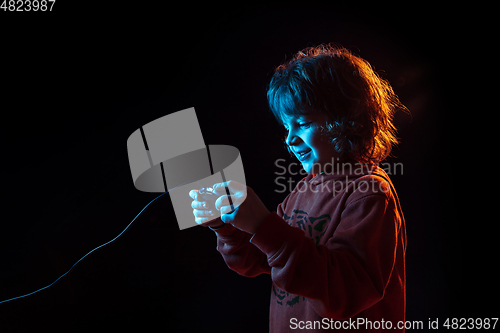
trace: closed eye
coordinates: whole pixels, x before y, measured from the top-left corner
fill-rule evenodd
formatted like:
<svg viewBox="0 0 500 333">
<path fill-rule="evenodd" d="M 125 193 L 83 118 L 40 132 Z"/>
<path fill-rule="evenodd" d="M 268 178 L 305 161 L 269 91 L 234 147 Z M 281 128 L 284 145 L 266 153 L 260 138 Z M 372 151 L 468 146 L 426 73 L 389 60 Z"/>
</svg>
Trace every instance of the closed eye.
<svg viewBox="0 0 500 333">
<path fill-rule="evenodd" d="M 298 127 L 303 128 L 308 128 L 312 126 L 313 122 L 305 122 L 307 123 L 298 124 Z M 286 126 L 285 129 L 286 133 L 290 132 L 289 131 L 289 130 Z"/>
</svg>

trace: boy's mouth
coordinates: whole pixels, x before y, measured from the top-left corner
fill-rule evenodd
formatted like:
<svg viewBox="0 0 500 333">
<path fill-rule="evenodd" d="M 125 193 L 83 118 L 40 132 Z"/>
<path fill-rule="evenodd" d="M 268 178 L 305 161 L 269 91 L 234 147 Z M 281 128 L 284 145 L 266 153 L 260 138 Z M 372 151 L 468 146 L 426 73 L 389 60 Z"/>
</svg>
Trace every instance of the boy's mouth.
<svg viewBox="0 0 500 333">
<path fill-rule="evenodd" d="M 305 160 L 309 155 L 311 151 L 311 149 L 309 148 L 306 149 L 301 151 L 296 152 L 296 154 L 297 158 L 301 161 Z"/>
</svg>

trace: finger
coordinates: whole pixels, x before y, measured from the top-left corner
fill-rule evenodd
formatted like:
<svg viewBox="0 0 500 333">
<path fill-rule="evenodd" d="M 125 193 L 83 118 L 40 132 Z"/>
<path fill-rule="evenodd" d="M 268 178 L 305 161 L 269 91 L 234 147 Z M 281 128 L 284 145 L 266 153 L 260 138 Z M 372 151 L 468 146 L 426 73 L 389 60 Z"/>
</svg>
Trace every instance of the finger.
<svg viewBox="0 0 500 333">
<path fill-rule="evenodd" d="M 225 181 L 227 182 L 217 183 L 212 186 L 212 187 L 215 191 L 224 193 L 226 192 L 225 189 L 227 186 L 227 184 L 230 182 Z"/>
<path fill-rule="evenodd" d="M 216 201 L 215 204 L 215 209 L 220 210 L 222 206 L 232 206 L 232 209 L 236 208 L 242 204 L 245 200 L 247 196 L 246 190 L 246 188 L 244 192 L 238 192 L 234 195 L 227 196 L 227 195 L 219 197 Z"/>
<path fill-rule="evenodd" d="M 197 199 L 198 191 L 196 190 L 192 190 L 189 192 L 189 196 L 193 199 L 195 200 Z"/>
<path fill-rule="evenodd" d="M 200 225 L 203 224 L 207 223 L 211 221 L 211 219 L 206 217 L 197 217 L 196 219 L 195 217 L 195 222 Z"/>
<path fill-rule="evenodd" d="M 193 209 L 193 215 L 196 217 L 216 217 L 220 214 L 216 211 L 212 210 L 203 210 Z"/>
<path fill-rule="evenodd" d="M 205 226 L 216 225 L 214 224 L 219 224 L 221 223 L 216 223 L 216 220 L 220 218 L 218 217 L 198 217 L 194 219 L 197 224 L 205 224 Z"/>
<path fill-rule="evenodd" d="M 238 207 L 224 206 L 222 206 L 220 210 L 221 216 L 228 215 L 226 214 L 231 214 L 238 209 Z"/>
<path fill-rule="evenodd" d="M 215 201 L 215 209 L 219 210 L 224 206 L 231 206 L 232 203 L 233 207 L 235 207 L 238 203 L 237 201 L 238 197 L 234 195 L 229 196 L 225 195 L 221 196 Z"/>
<path fill-rule="evenodd" d="M 238 192 L 246 192 L 246 185 L 240 183 L 233 180 L 215 184 L 211 187 L 219 193 L 221 193 L 225 194 L 226 192 L 226 188 L 228 188 L 230 192 L 234 194 Z"/>
<path fill-rule="evenodd" d="M 193 202 L 192 200 L 191 206 L 193 209 L 197 209 L 202 210 L 207 208 L 211 209 L 210 208 L 207 202 L 194 200 Z"/>
<path fill-rule="evenodd" d="M 233 222 L 236 215 L 236 211 L 239 209 L 237 209 L 232 213 L 224 214 L 221 216 L 221 220 L 225 223 L 227 223 L 231 224 Z"/>
</svg>

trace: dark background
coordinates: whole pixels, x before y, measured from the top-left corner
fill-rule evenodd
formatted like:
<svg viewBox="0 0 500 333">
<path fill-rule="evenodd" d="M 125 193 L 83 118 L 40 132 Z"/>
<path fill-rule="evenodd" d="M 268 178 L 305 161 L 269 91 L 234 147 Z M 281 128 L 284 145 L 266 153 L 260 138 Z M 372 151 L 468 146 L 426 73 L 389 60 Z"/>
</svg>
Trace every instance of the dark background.
<svg viewBox="0 0 500 333">
<path fill-rule="evenodd" d="M 456 101 L 465 91 L 454 89 L 457 61 L 451 54 L 462 25 L 444 9 L 429 10 L 411 3 L 395 7 L 328 5 L 312 2 L 278 4 L 230 4 L 194 3 L 162 5 L 140 2 L 93 3 L 80 1 L 57 1 L 52 12 L 0 12 L 3 50 L 0 54 L 2 179 L 0 265 L 0 300 L 22 295 L 51 283 L 85 253 L 117 235 L 156 194 L 137 191 L 132 184 L 126 148 L 127 137 L 137 128 L 164 115 L 195 106 L 206 144 L 228 144 L 240 149 L 248 183 L 272 211 L 287 195 L 277 192 L 275 161 L 280 158 L 293 162 L 281 145 L 282 131 L 268 111 L 265 91 L 274 68 L 302 48 L 328 42 L 338 42 L 369 61 L 382 76 L 389 80 L 412 116 L 400 112 L 395 120 L 402 141 L 390 161 L 404 164 L 404 173 L 393 176 L 407 222 L 407 321 L 453 317 L 498 317 L 498 309 L 488 306 L 498 293 L 496 268 L 483 231 L 481 238 L 476 237 L 479 216 L 469 217 L 467 205 L 457 204 L 464 178 L 470 181 L 461 165 L 460 145 L 454 140 L 461 103 Z M 32 296 L 0 305 L 0 332 L 27 332 L 43 330 L 54 332 L 86 332 L 92 330 L 194 332 L 263 332 L 267 331 L 270 284 L 270 277 L 244 278 L 228 269 L 215 248 L 216 236 L 209 230 L 198 226 L 179 232 L 168 194 L 153 204 L 119 240 L 88 257 L 70 274 L 51 288 Z"/>
</svg>

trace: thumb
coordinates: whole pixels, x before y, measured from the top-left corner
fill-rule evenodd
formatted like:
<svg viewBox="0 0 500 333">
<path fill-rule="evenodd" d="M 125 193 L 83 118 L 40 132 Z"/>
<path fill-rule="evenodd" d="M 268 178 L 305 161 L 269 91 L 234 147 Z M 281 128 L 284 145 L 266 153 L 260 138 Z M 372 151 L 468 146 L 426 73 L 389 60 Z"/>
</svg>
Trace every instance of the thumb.
<svg viewBox="0 0 500 333">
<path fill-rule="evenodd" d="M 228 214 L 222 214 L 221 217 L 220 217 L 223 222 L 226 223 L 232 224 L 236 215 L 236 213 L 238 210 L 238 208 L 237 207 L 234 211 Z"/>
<path fill-rule="evenodd" d="M 233 194 L 240 194 L 246 195 L 246 185 L 235 181 L 234 180 L 230 180 L 225 182 L 219 183 L 213 185 L 213 189 L 220 193 L 226 194 L 226 189 L 229 189 L 230 193 Z"/>
</svg>

